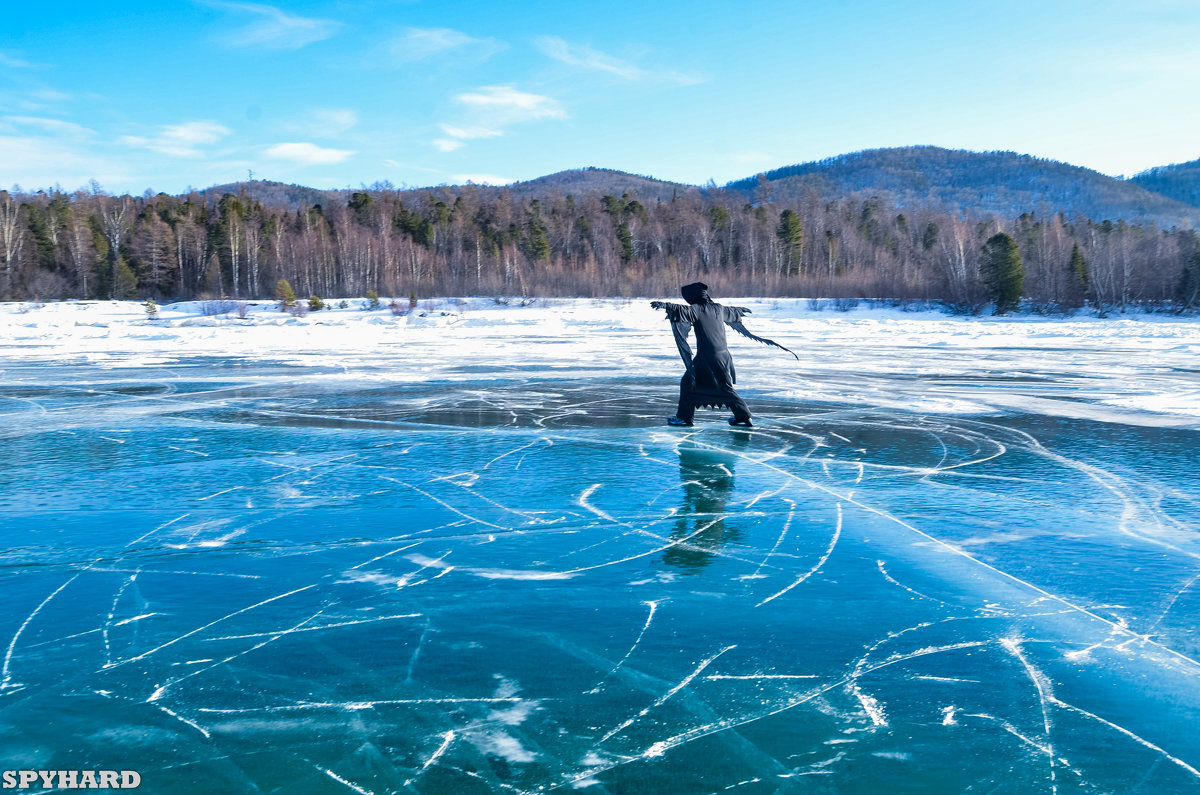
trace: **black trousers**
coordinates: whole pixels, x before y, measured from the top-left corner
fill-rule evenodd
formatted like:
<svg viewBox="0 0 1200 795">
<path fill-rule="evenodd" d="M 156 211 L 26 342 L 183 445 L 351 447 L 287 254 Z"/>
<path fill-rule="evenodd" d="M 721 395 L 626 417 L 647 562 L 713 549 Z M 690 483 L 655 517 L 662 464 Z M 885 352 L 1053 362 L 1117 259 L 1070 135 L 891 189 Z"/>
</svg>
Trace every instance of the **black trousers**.
<svg viewBox="0 0 1200 795">
<path fill-rule="evenodd" d="M 747 405 L 731 385 L 725 384 L 710 388 L 697 388 L 693 377 L 685 372 L 680 382 L 680 395 L 676 415 L 679 419 L 689 422 L 693 421 L 696 407 L 719 404 L 727 406 L 733 412 L 735 420 L 749 420 L 751 415 Z"/>
</svg>

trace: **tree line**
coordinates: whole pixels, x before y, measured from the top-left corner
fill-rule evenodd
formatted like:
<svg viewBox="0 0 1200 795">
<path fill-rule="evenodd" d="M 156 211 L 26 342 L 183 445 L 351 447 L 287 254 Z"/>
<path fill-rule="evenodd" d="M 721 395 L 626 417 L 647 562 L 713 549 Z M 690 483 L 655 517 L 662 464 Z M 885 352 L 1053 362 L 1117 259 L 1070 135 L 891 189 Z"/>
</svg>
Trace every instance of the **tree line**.
<svg viewBox="0 0 1200 795">
<path fill-rule="evenodd" d="M 0 299 L 13 300 L 76 298 L 159 299 L 270 298 L 279 279 L 287 280 L 300 294 L 334 298 L 366 295 L 642 296 L 674 295 L 682 283 L 702 279 L 718 294 L 939 301 L 964 311 L 1025 306 L 1037 311 L 1070 311 L 1089 304 L 1103 314 L 1135 308 L 1189 310 L 1200 304 L 1200 246 L 1193 230 L 1029 213 L 1012 218 L 979 217 L 911 207 L 898 210 L 881 197 L 826 200 L 812 193 L 798 200 L 776 201 L 721 188 L 644 201 L 631 194 L 546 195 L 536 198 L 467 185 L 416 191 L 377 187 L 351 192 L 344 199 L 293 209 L 262 204 L 248 182 L 236 193 L 109 195 L 94 185 L 90 191 L 0 192 Z M 1002 298 L 987 268 L 988 242 L 1000 233 L 1010 238 L 1022 265 L 1016 303 L 1009 283 Z"/>
</svg>

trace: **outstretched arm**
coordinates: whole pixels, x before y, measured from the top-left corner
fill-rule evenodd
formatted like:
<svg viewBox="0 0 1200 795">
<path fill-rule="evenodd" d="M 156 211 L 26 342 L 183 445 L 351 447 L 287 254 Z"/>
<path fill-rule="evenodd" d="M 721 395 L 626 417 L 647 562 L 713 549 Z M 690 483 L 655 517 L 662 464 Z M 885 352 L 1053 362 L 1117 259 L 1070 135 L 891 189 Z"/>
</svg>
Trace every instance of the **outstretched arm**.
<svg viewBox="0 0 1200 795">
<path fill-rule="evenodd" d="M 668 319 L 674 323 L 679 322 L 694 323 L 696 318 L 694 310 L 691 306 L 667 302 L 657 301 L 650 302 L 652 308 L 666 310 Z"/>
<path fill-rule="evenodd" d="M 791 354 L 797 359 L 799 358 L 795 353 L 776 342 L 772 340 L 755 335 L 748 330 L 741 321 L 742 315 L 750 313 L 749 309 L 741 307 L 724 307 L 724 322 L 736 331 L 746 337 L 753 340 L 770 346 L 777 347 Z"/>
</svg>

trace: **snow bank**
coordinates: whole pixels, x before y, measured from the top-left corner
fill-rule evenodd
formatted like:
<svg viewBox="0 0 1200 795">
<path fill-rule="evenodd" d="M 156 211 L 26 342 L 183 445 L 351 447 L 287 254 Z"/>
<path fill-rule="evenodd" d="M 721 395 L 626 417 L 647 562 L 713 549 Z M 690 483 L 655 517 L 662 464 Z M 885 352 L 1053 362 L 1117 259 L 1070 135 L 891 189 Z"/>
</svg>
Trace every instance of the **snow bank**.
<svg viewBox="0 0 1200 795">
<path fill-rule="evenodd" d="M 680 366 L 661 312 L 650 309 L 648 299 L 540 299 L 530 305 L 502 305 L 489 298 L 422 300 L 414 311 L 395 317 L 385 305 L 369 311 L 366 299 L 347 299 L 346 306 L 295 316 L 280 312 L 273 301 L 246 302 L 244 318 L 232 302 L 222 314 L 216 302 L 182 302 L 163 306 L 152 319 L 136 301 L 86 301 L 0 304 L 0 364 L 90 364 L 100 367 L 160 367 L 202 355 L 271 362 L 390 381 L 477 380 L 481 368 L 507 365 L 509 377 L 538 377 L 552 371 L 556 377 L 674 377 Z M 1117 412 L 1124 420 L 1185 423 L 1200 417 L 1200 381 L 1193 372 L 1200 347 L 1200 322 L 1190 318 L 1148 315 L 1116 318 L 971 317 L 863 306 L 841 313 L 804 299 L 730 298 L 723 302 L 751 308 L 747 327 L 798 352 L 800 363 L 779 351 L 740 338 L 730 339 L 744 391 L 783 399 L 906 408 L 925 413 L 987 413 L 1028 410 L 1073 416 L 1090 411 L 1100 420 Z"/>
</svg>

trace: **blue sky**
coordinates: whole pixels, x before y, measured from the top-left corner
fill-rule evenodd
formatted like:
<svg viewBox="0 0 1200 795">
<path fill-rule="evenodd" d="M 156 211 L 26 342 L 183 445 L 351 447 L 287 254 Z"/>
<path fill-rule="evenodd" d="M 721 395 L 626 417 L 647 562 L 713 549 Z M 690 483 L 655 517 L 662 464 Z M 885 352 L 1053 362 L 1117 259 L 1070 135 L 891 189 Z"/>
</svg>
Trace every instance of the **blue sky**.
<svg viewBox="0 0 1200 795">
<path fill-rule="evenodd" d="M 177 191 L 255 177 L 327 188 L 356 187 L 382 181 L 408 186 L 522 180 L 585 165 L 611 168 L 693 184 L 729 181 L 769 169 L 869 148 L 926 144 L 970 150 L 1009 150 L 1060 160 L 1114 175 L 1200 158 L 1200 4 L 1192 0 L 993 2 L 666 2 L 454 2 L 427 0 L 266 3 L 212 0 L 98 2 L 9 3 L 0 35 L 0 187 L 80 189 L 94 179 L 109 192 Z"/>
</svg>

